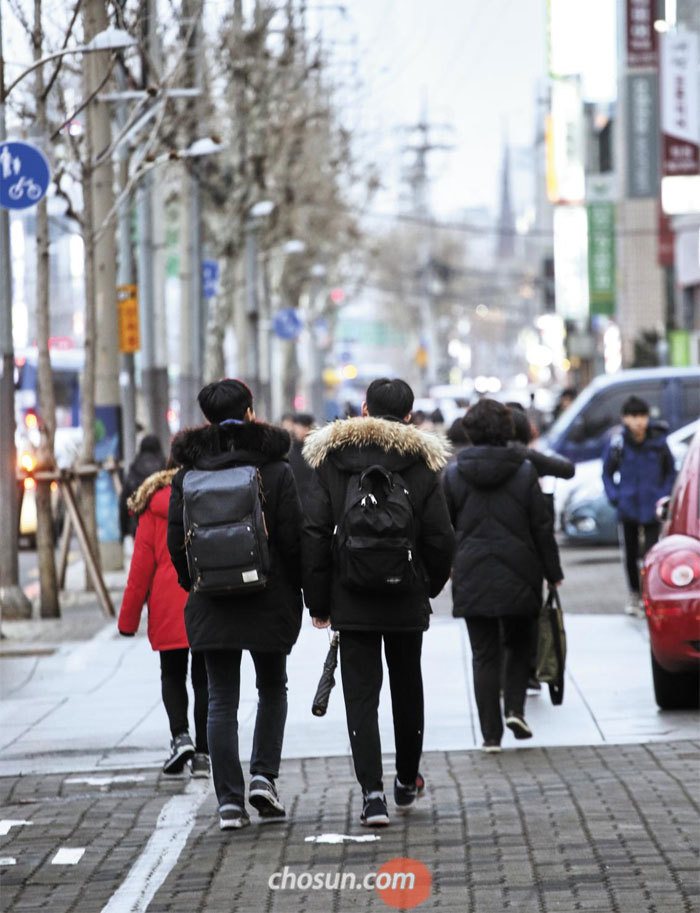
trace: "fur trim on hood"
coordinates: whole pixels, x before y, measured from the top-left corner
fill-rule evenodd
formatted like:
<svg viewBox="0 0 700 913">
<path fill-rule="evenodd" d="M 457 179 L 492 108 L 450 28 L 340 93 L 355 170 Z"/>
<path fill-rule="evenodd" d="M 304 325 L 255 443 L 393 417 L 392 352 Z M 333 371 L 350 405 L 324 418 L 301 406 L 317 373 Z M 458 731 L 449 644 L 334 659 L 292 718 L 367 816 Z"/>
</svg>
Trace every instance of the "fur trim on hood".
<svg viewBox="0 0 700 913">
<path fill-rule="evenodd" d="M 156 492 L 171 485 L 172 479 L 177 471 L 176 469 L 159 471 L 148 476 L 136 491 L 127 499 L 127 507 L 135 516 L 139 516 L 145 512 L 151 499 Z"/>
<path fill-rule="evenodd" d="M 288 432 L 276 426 L 256 420 L 237 424 L 210 424 L 197 428 L 184 430 L 175 437 L 172 444 L 172 458 L 179 465 L 187 467 L 199 466 L 224 454 L 239 452 L 244 456 L 256 455 L 266 461 L 272 461 L 284 459 L 289 451 L 291 440 Z"/>
<path fill-rule="evenodd" d="M 387 452 L 392 451 L 403 457 L 413 457 L 423 460 L 431 471 L 438 472 L 447 464 L 451 452 L 448 442 L 437 434 L 422 431 L 412 425 L 373 417 L 355 417 L 335 421 L 307 435 L 303 448 L 303 456 L 312 468 L 317 469 L 334 451 L 349 447 L 363 448 L 373 446 Z"/>
</svg>

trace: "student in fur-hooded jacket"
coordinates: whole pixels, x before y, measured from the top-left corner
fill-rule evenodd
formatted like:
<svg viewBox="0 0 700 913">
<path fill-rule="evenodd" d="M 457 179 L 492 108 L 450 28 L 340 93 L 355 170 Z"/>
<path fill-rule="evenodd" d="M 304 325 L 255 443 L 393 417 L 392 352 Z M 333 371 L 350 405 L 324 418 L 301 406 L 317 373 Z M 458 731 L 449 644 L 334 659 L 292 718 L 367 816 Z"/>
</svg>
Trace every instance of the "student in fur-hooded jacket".
<svg viewBox="0 0 700 913">
<path fill-rule="evenodd" d="M 191 760 L 193 776 L 209 777 L 209 762 L 207 742 L 207 711 L 208 699 L 206 669 L 202 655 L 192 654 L 191 675 L 194 697 L 195 743 L 190 737 L 188 719 L 187 671 L 190 651 L 184 621 L 184 610 L 187 594 L 180 586 L 166 545 L 167 521 L 172 479 L 176 469 L 155 472 L 146 478 L 128 500 L 128 507 L 138 522 L 129 572 L 118 620 L 118 629 L 123 636 L 133 636 L 138 629 L 144 603 L 148 603 L 148 636 L 153 650 L 158 651 L 160 656 L 162 697 L 172 734 L 171 753 L 163 766 L 166 774 L 180 773 L 187 762 Z"/>
<path fill-rule="evenodd" d="M 180 432 L 172 443 L 173 458 L 182 468 L 173 479 L 168 520 L 168 547 L 182 587 L 189 591 L 184 618 L 192 651 L 204 655 L 209 680 L 209 709 L 208 736 L 221 829 L 239 829 L 251 823 L 245 808 L 245 783 L 238 752 L 237 723 L 242 650 L 250 651 L 256 670 L 258 705 L 250 769 L 249 800 L 262 817 L 283 817 L 286 813 L 276 789 L 287 710 L 286 660 L 299 634 L 302 610 L 300 557 L 301 511 L 295 480 L 287 459 L 291 441 L 288 431 L 255 419 L 252 391 L 240 380 L 226 379 L 204 386 L 197 401 L 209 425 Z M 259 469 L 271 563 L 265 588 L 247 592 L 217 595 L 192 591 L 186 553 L 183 514 L 183 482 L 190 470 L 221 470 L 238 465 L 253 465 Z"/>
<path fill-rule="evenodd" d="M 423 693 L 420 660 L 423 634 L 428 627 L 431 611 L 429 599 L 439 595 L 449 576 L 455 540 L 439 476 L 449 457 L 449 447 L 441 436 L 420 431 L 410 423 L 414 392 L 404 380 L 381 378 L 370 383 L 360 417 L 338 420 L 306 436 L 303 455 L 314 471 L 307 493 L 302 555 L 304 594 L 315 627 L 331 626 L 340 632 L 340 661 L 348 728 L 356 775 L 363 791 L 362 824 L 368 826 L 387 825 L 389 818 L 383 787 L 381 748 L 377 712 L 382 679 L 382 643 L 389 671 L 396 744 L 397 777 L 394 781 L 394 799 L 400 811 L 408 811 L 425 786 L 419 771 L 423 734 Z M 351 477 L 376 464 L 397 475 L 405 484 L 414 514 L 416 583 L 400 592 L 372 592 L 343 585 L 333 533 L 343 520 L 345 496 Z"/>
</svg>

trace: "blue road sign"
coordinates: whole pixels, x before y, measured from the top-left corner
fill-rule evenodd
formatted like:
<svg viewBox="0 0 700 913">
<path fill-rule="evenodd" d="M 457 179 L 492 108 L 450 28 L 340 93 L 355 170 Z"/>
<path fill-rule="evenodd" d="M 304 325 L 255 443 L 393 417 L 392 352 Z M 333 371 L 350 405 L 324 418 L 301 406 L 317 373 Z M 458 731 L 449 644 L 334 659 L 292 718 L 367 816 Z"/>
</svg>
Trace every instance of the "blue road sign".
<svg viewBox="0 0 700 913">
<path fill-rule="evenodd" d="M 0 207 L 8 209 L 25 209 L 36 205 L 46 194 L 50 181 L 50 168 L 46 158 L 39 148 L 24 142 L 9 141 L 0 144 Z"/>
<path fill-rule="evenodd" d="M 273 324 L 274 331 L 277 336 L 283 339 L 290 340 L 297 338 L 303 329 L 303 321 L 296 310 L 292 308 L 284 308 L 277 312 L 274 317 Z"/>
<path fill-rule="evenodd" d="M 205 300 L 216 296 L 219 290 L 219 281 L 220 273 L 219 262 L 216 260 L 202 260 L 202 294 Z"/>
</svg>

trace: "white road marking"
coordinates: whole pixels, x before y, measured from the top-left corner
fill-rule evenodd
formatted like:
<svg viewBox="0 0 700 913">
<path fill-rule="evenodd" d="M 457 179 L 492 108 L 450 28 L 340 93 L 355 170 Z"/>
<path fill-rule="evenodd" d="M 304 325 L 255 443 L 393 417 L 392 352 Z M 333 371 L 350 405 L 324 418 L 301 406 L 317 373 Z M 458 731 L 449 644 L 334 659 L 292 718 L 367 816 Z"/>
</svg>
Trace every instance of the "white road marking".
<svg viewBox="0 0 700 913">
<path fill-rule="evenodd" d="M 0 857 L 0 867 L 8 866 L 12 866 L 16 864 L 16 859 L 12 857 Z"/>
<path fill-rule="evenodd" d="M 65 779 L 64 783 L 73 784 L 83 784 L 95 786 L 103 786 L 120 783 L 128 783 L 144 781 L 146 776 L 140 775 L 117 775 L 112 777 L 77 777 Z"/>
<path fill-rule="evenodd" d="M 324 834 L 316 836 L 310 836 L 305 838 L 305 842 L 312 842 L 320 844 L 341 844 L 347 842 L 355 842 L 359 843 L 368 842 L 373 842 L 381 840 L 381 837 L 377 835 L 363 835 L 359 836 L 340 834 L 334 834 Z"/>
<path fill-rule="evenodd" d="M 2 819 L 0 822 L 0 835 L 7 835 L 12 827 L 26 826 L 32 824 L 32 821 L 8 819 Z"/>
<path fill-rule="evenodd" d="M 52 865 L 73 865 L 77 864 L 85 853 L 85 848 L 75 848 L 61 847 L 57 852 L 51 862 Z"/>
<path fill-rule="evenodd" d="M 194 824 L 197 811 L 211 789 L 210 783 L 202 780 L 189 782 L 183 794 L 171 798 L 162 809 L 148 843 L 132 867 L 125 880 L 100 913 L 144 913 L 159 888 L 177 862 Z"/>
</svg>

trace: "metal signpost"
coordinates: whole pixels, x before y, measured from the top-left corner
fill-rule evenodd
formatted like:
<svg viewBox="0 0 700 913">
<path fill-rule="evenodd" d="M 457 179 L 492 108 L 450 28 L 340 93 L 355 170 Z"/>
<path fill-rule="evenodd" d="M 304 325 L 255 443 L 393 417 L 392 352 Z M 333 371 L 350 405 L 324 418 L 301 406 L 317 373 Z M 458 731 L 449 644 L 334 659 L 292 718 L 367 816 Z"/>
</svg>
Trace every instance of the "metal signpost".
<svg viewBox="0 0 700 913">
<path fill-rule="evenodd" d="M 17 496 L 16 475 L 14 396 L 14 351 L 12 333 L 12 284 L 9 221 L 8 210 L 29 208 L 36 205 L 46 194 L 50 180 L 50 169 L 46 158 L 39 149 L 26 142 L 6 142 L 4 105 L 5 91 L 0 76 L 0 345 L 2 360 L 0 364 L 0 530 L 5 542 L 0 560 L 0 607 L 6 616 L 27 617 L 31 616 L 31 606 L 19 585 L 17 534 L 19 501 Z"/>
</svg>

